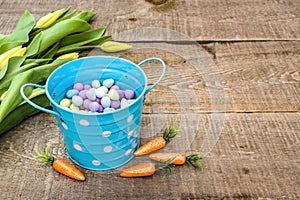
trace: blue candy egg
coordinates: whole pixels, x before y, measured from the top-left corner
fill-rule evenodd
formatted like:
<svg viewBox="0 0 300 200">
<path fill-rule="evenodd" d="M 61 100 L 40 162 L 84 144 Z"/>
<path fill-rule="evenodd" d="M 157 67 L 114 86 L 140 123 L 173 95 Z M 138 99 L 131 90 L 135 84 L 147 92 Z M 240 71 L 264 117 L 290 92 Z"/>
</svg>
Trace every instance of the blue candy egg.
<svg viewBox="0 0 300 200">
<path fill-rule="evenodd" d="M 110 98 L 105 96 L 105 98 L 104 96 L 101 100 L 101 104 L 103 107 L 104 108 L 108 108 L 110 106 L 111 102 Z"/>
<path fill-rule="evenodd" d="M 67 91 L 66 96 L 67 98 L 71 98 L 75 95 L 79 94 L 79 91 L 74 89 L 71 89 Z"/>
</svg>

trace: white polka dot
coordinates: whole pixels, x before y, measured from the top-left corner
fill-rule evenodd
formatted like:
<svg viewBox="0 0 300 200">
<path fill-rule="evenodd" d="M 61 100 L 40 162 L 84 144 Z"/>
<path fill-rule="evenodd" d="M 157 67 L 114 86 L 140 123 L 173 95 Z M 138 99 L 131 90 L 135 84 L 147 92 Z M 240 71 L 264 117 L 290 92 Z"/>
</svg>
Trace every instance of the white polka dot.
<svg viewBox="0 0 300 200">
<path fill-rule="evenodd" d="M 62 125 L 65 130 L 68 130 L 68 126 L 63 122 L 62 121 Z"/>
<path fill-rule="evenodd" d="M 131 146 L 134 147 L 137 145 L 136 140 L 135 140 L 131 142 Z"/>
<path fill-rule="evenodd" d="M 83 119 L 79 121 L 80 125 L 85 126 L 89 126 L 89 122 L 86 120 Z"/>
<path fill-rule="evenodd" d="M 93 165 L 98 166 L 101 164 L 100 161 L 97 160 L 93 160 L 92 163 Z"/>
<path fill-rule="evenodd" d="M 108 146 L 104 147 L 104 152 L 111 152 L 112 150 L 112 146 Z"/>
<path fill-rule="evenodd" d="M 127 119 L 127 121 L 128 123 L 132 121 L 133 117 L 133 115 L 130 115 Z"/>
<path fill-rule="evenodd" d="M 126 151 L 125 154 L 127 157 L 132 151 L 132 149 L 130 149 Z"/>
<path fill-rule="evenodd" d="M 102 134 L 103 137 L 109 137 L 111 134 L 111 132 L 109 131 L 104 131 Z"/>
<path fill-rule="evenodd" d="M 130 131 L 128 134 L 127 138 L 130 139 L 130 138 L 133 134 L 133 131 Z"/>
<path fill-rule="evenodd" d="M 82 147 L 78 144 L 77 143 L 73 143 L 74 148 L 79 151 L 82 151 Z"/>
</svg>

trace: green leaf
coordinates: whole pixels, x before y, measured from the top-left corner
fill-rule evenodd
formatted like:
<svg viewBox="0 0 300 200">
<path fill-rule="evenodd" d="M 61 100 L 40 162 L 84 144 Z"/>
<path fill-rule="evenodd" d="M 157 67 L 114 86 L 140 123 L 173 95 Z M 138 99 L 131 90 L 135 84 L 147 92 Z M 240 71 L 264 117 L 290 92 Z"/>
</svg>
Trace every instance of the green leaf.
<svg viewBox="0 0 300 200">
<path fill-rule="evenodd" d="M 37 34 L 30 43 L 28 47 L 27 48 L 26 53 L 25 51 L 25 56 L 29 57 L 38 53 L 39 52 L 39 48 L 41 44 L 42 40 L 42 32 L 41 32 Z"/>
<path fill-rule="evenodd" d="M 0 84 L 2 84 L 2 79 L 6 76 L 4 75 L 9 75 L 13 73 L 18 70 L 24 61 L 25 60 L 25 56 L 19 56 L 17 57 L 13 57 L 9 59 L 7 64 L 5 66 L 0 72 Z"/>
<path fill-rule="evenodd" d="M 3 36 L 0 39 L 0 54 L 1 54 L 13 48 L 21 45 L 29 41 L 29 34 L 33 27 L 34 27 L 35 23 L 34 17 L 30 14 L 30 12 L 26 10 L 21 17 L 18 22 L 14 30 L 11 34 Z"/>
<path fill-rule="evenodd" d="M 46 58 L 50 59 L 49 58 L 51 59 L 56 53 L 59 48 L 60 44 L 60 42 L 57 42 L 53 45 L 52 46 L 48 51 L 48 49 L 41 53 L 40 53 L 38 57 L 41 58 Z"/>
<path fill-rule="evenodd" d="M 20 105 L 9 114 L 4 119 L 0 124 L 0 135 L 5 132 L 16 126 L 20 123 L 25 119 L 39 112 L 37 109 L 26 103 L 27 104 L 24 104 Z M 43 107 L 51 106 L 50 105 L 50 103 L 46 95 L 41 95 L 32 99 L 32 103 L 33 102 Z"/>
<path fill-rule="evenodd" d="M 8 114 L 18 107 L 18 106 L 23 100 L 22 96 L 20 94 L 20 89 L 24 84 L 29 83 L 37 83 L 44 82 L 52 72 L 55 69 L 61 65 L 73 59 L 60 59 L 52 62 L 52 63 L 33 68 L 16 75 L 12 80 L 10 85 L 4 98 L 0 105 L 0 123 L 3 121 Z M 29 87 L 23 92 L 27 95 L 27 96 L 31 94 L 33 88 Z"/>
<path fill-rule="evenodd" d="M 66 36 L 70 34 L 86 31 L 90 29 L 92 27 L 87 22 L 80 19 L 75 19 L 71 18 L 73 19 L 67 19 L 60 22 L 42 31 L 37 35 L 35 36 L 33 40 L 29 45 L 27 49 L 26 56 L 34 56 L 44 51 L 55 43 L 59 41 Z"/>
<path fill-rule="evenodd" d="M 88 22 L 96 15 L 94 14 L 96 13 L 92 12 L 86 11 L 88 12 L 82 12 L 78 15 L 75 17 L 75 18 L 83 20 L 87 22 Z"/>
<path fill-rule="evenodd" d="M 46 58 L 44 59 L 26 59 L 21 67 L 23 67 L 28 64 L 32 63 L 39 64 L 49 61 L 53 60 L 51 59 Z"/>
<path fill-rule="evenodd" d="M 0 74 L 0 80 L 2 80 L 2 79 L 5 75 L 7 71 L 8 65 L 8 63 L 1 69 Z"/>
<path fill-rule="evenodd" d="M 64 11 L 56 21 L 63 18 L 71 9 L 73 7 L 69 6 L 68 8 L 64 10 Z"/>
<path fill-rule="evenodd" d="M 96 29 L 89 32 L 85 32 L 68 36 L 67 36 L 61 40 L 61 46 L 66 47 L 64 46 L 68 47 L 83 46 L 81 45 L 87 44 L 96 40 L 100 39 L 104 33 L 106 29 L 105 27 L 101 27 L 101 28 Z"/>
<path fill-rule="evenodd" d="M 79 8 L 76 8 L 76 9 L 72 11 L 73 12 L 67 15 L 65 15 L 57 20 L 55 23 L 57 23 L 64 20 L 72 18 L 79 10 Z"/>
<path fill-rule="evenodd" d="M 101 44 L 107 41 L 109 41 L 113 38 L 110 36 L 104 36 L 99 39 L 92 42 L 86 45 L 77 47 L 70 47 L 66 48 L 66 47 L 61 48 L 57 51 L 56 55 L 67 54 L 65 53 L 76 52 L 80 52 L 86 50 L 88 50 L 96 48 L 100 48 L 100 44 Z"/>
<path fill-rule="evenodd" d="M 104 42 L 111 41 L 112 40 L 112 36 L 110 35 L 106 36 L 104 36 L 99 39 L 94 41 L 90 43 L 87 44 L 89 45 L 100 45 L 104 43 Z"/>
</svg>

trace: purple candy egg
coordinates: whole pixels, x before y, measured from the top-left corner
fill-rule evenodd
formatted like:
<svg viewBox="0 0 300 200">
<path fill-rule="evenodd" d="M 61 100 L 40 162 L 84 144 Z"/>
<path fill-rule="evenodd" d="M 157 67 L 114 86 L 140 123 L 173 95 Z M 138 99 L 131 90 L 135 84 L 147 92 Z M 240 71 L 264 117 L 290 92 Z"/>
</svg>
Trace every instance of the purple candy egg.
<svg viewBox="0 0 300 200">
<path fill-rule="evenodd" d="M 81 90 L 79 93 L 79 95 L 82 99 L 86 99 L 87 98 L 86 95 L 87 90 L 83 89 L 85 90 Z"/>
<path fill-rule="evenodd" d="M 118 100 L 112 100 L 111 103 L 110 107 L 112 108 L 116 108 L 115 109 L 120 107 L 120 101 Z"/>
<path fill-rule="evenodd" d="M 102 105 L 99 105 L 98 113 L 99 111 L 99 113 L 103 112 L 104 109 Z"/>
<path fill-rule="evenodd" d="M 100 104 L 101 100 L 101 98 L 96 98 L 95 102 L 96 102 Z"/>
<path fill-rule="evenodd" d="M 122 90 L 117 90 L 119 94 L 119 98 L 121 99 L 124 98 L 125 94 L 126 93 Z"/>
<path fill-rule="evenodd" d="M 73 89 L 80 91 L 83 90 L 84 87 L 82 83 L 78 82 L 74 84 Z"/>
<path fill-rule="evenodd" d="M 83 105 L 85 109 L 89 109 L 89 106 L 91 102 L 89 99 L 85 99 L 83 102 Z"/>
<path fill-rule="evenodd" d="M 118 85 L 114 85 L 109 89 L 119 90 L 120 89 Z"/>
<path fill-rule="evenodd" d="M 98 111 L 100 106 L 99 103 L 95 102 L 91 102 L 89 105 L 89 110 L 95 112 L 97 112 Z"/>
<path fill-rule="evenodd" d="M 134 98 L 134 92 L 131 90 L 125 90 L 125 98 L 130 99 Z"/>
<path fill-rule="evenodd" d="M 84 84 L 84 89 L 87 90 L 88 90 L 92 87 L 88 84 L 86 84 L 85 86 Z"/>
</svg>

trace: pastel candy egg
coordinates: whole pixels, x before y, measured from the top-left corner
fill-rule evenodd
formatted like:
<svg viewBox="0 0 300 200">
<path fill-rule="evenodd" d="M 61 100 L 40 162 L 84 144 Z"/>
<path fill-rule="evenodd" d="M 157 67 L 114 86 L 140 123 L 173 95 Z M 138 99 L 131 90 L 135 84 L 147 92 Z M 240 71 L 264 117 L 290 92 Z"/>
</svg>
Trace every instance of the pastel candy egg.
<svg viewBox="0 0 300 200">
<path fill-rule="evenodd" d="M 113 85 L 113 87 L 112 85 L 110 89 L 120 90 L 118 89 L 120 89 L 118 85 Z"/>
<path fill-rule="evenodd" d="M 126 101 L 130 104 L 136 99 L 129 99 Z"/>
<path fill-rule="evenodd" d="M 80 91 L 81 90 L 84 88 L 83 84 L 79 82 L 78 82 L 74 84 L 73 89 Z"/>
<path fill-rule="evenodd" d="M 73 96 L 78 94 L 79 92 L 80 91 L 73 89 L 71 89 L 67 91 L 66 96 L 68 98 L 72 98 Z"/>
<path fill-rule="evenodd" d="M 101 99 L 97 97 L 95 100 L 95 102 L 96 102 L 100 104 L 101 103 Z"/>
<path fill-rule="evenodd" d="M 94 101 L 96 98 L 96 94 L 95 93 L 96 89 L 94 88 L 89 89 L 86 93 L 86 97 L 91 100 Z"/>
<path fill-rule="evenodd" d="M 114 79 L 107 79 L 103 81 L 103 86 L 108 87 L 106 88 L 110 88 L 114 83 Z"/>
<path fill-rule="evenodd" d="M 119 100 L 119 94 L 117 90 L 111 89 L 108 93 L 108 97 L 112 100 Z"/>
<path fill-rule="evenodd" d="M 99 88 L 101 85 L 99 81 L 97 80 L 93 80 L 91 84 L 92 87 L 95 88 Z"/>
<path fill-rule="evenodd" d="M 102 89 L 105 93 L 105 95 L 108 91 L 108 88 L 105 86 L 101 86 L 100 89 Z"/>
<path fill-rule="evenodd" d="M 89 105 L 89 110 L 94 112 L 98 111 L 100 106 L 98 102 L 91 102 Z"/>
<path fill-rule="evenodd" d="M 76 106 L 81 106 L 83 104 L 83 100 L 80 96 L 76 95 L 75 94 L 72 98 L 72 103 Z"/>
<path fill-rule="evenodd" d="M 119 99 L 120 99 L 124 98 L 125 94 L 125 91 L 121 90 L 117 90 L 119 94 Z"/>
<path fill-rule="evenodd" d="M 111 101 L 109 97 L 103 97 L 101 100 L 101 106 L 102 104 L 103 108 L 106 108 L 110 106 L 111 102 Z"/>
<path fill-rule="evenodd" d="M 129 104 L 127 100 L 128 99 L 122 98 L 120 103 L 120 107 L 123 108 L 127 107 Z"/>
<path fill-rule="evenodd" d="M 106 93 L 104 89 L 100 87 L 101 88 L 97 88 L 95 92 L 95 95 L 99 98 L 100 98 L 104 97 Z M 107 89 L 106 86 L 105 88 Z"/>
<path fill-rule="evenodd" d="M 84 85 L 84 90 L 88 90 L 92 87 L 88 84 Z"/>
<path fill-rule="evenodd" d="M 83 99 L 86 99 L 87 98 L 86 95 L 87 90 L 85 89 L 83 90 L 81 90 L 78 95 Z"/>
<path fill-rule="evenodd" d="M 120 101 L 118 100 L 112 100 L 110 106 L 111 108 L 115 108 L 115 109 L 120 107 Z"/>
<path fill-rule="evenodd" d="M 125 90 L 125 97 L 128 99 L 132 99 L 134 96 L 134 92 L 131 90 Z"/>
<path fill-rule="evenodd" d="M 92 101 L 88 99 L 86 99 L 83 101 L 83 105 L 84 109 L 89 109 L 89 105 Z"/>
<path fill-rule="evenodd" d="M 76 106 L 73 104 L 72 104 L 68 107 L 73 111 L 80 111 L 80 107 Z"/>
<path fill-rule="evenodd" d="M 103 112 L 104 109 L 102 105 L 99 105 L 98 113 L 99 111 L 99 113 Z"/>
<path fill-rule="evenodd" d="M 60 106 L 65 107 L 69 107 L 71 103 L 69 99 L 64 98 L 64 100 L 63 98 L 60 102 Z"/>
<path fill-rule="evenodd" d="M 116 110 L 114 108 L 106 107 L 108 108 L 104 108 L 103 112 L 110 112 Z"/>
</svg>

